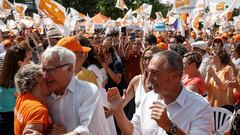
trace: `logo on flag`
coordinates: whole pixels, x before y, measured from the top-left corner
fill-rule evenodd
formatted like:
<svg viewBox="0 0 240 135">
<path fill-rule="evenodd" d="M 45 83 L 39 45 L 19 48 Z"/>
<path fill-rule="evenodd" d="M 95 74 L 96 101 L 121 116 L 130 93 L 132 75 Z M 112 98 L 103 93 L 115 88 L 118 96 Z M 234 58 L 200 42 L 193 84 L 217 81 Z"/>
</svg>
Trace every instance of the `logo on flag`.
<svg viewBox="0 0 240 135">
<path fill-rule="evenodd" d="M 3 6 L 2 4 L 3 8 L 3 9 L 7 10 L 11 10 L 12 9 L 10 4 L 5 0 L 3 0 Z"/>
<path fill-rule="evenodd" d="M 182 6 L 190 4 L 190 0 L 176 0 L 176 8 L 178 8 Z"/>
<path fill-rule="evenodd" d="M 220 11 L 218 10 L 223 11 L 224 10 L 225 2 L 219 2 L 221 3 L 217 3 L 216 6 L 216 10 L 217 10 Z"/>
<path fill-rule="evenodd" d="M 40 10 L 44 12 L 54 23 L 64 26 L 65 19 L 65 15 L 63 11 L 57 7 L 59 6 L 55 5 L 57 4 L 49 0 L 40 0 L 39 6 Z"/>
</svg>

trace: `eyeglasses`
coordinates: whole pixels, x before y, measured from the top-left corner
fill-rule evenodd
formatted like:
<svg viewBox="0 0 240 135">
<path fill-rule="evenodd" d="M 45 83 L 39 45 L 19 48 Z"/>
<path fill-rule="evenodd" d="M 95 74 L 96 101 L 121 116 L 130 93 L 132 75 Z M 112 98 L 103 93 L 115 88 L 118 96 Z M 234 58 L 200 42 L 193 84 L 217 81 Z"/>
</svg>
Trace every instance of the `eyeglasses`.
<svg viewBox="0 0 240 135">
<path fill-rule="evenodd" d="M 223 41 L 219 40 L 216 40 L 213 42 L 217 43 L 221 43 Z"/>
<path fill-rule="evenodd" d="M 70 64 L 71 63 L 67 63 L 67 64 L 60 65 L 52 68 L 42 68 L 43 72 L 47 73 L 51 73 L 55 70 L 61 68 Z"/>
</svg>

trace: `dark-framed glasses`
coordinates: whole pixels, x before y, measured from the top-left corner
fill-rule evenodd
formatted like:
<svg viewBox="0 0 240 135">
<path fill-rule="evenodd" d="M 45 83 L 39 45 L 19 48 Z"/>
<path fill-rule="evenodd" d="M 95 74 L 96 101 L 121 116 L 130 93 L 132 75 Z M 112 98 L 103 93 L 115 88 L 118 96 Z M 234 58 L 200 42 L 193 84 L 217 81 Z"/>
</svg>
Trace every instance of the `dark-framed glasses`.
<svg viewBox="0 0 240 135">
<path fill-rule="evenodd" d="M 70 65 L 70 63 L 65 64 L 61 65 L 51 68 L 42 68 L 43 72 L 48 73 L 50 73 L 57 69 L 61 68 L 65 66 Z"/>
<path fill-rule="evenodd" d="M 151 60 L 152 58 L 152 56 L 142 56 L 142 59 L 145 60 Z"/>
</svg>

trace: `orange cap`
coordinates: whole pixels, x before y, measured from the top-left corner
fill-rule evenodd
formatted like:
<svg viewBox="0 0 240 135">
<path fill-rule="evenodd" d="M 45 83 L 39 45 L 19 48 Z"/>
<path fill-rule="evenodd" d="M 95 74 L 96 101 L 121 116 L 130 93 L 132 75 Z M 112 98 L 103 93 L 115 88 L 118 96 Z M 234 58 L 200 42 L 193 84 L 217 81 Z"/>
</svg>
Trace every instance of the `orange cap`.
<svg viewBox="0 0 240 135">
<path fill-rule="evenodd" d="M 164 41 L 164 37 L 161 35 L 160 34 L 157 38 L 157 43 L 163 42 Z"/>
<path fill-rule="evenodd" d="M 163 42 L 161 42 L 156 45 L 161 48 L 163 50 L 167 50 L 168 49 L 168 45 Z"/>
<path fill-rule="evenodd" d="M 76 37 L 77 36 L 72 36 L 70 37 L 65 37 L 59 40 L 56 45 L 59 46 L 65 47 L 66 48 L 74 52 L 89 52 L 91 49 L 92 48 L 86 47 L 81 46 L 81 45 L 78 41 Z"/>
<path fill-rule="evenodd" d="M 227 33 L 224 33 L 220 36 L 223 38 L 228 38 L 229 37 Z"/>
<path fill-rule="evenodd" d="M 238 34 L 234 36 L 234 39 L 238 41 L 240 41 L 240 34 Z"/>
</svg>

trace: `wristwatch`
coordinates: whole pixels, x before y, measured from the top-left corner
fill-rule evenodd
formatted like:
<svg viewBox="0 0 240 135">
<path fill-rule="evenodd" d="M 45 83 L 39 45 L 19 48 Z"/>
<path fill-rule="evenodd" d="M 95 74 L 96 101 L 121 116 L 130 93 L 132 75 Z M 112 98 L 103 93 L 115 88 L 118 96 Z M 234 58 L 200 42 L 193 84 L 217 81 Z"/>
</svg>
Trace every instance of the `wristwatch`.
<svg viewBox="0 0 240 135">
<path fill-rule="evenodd" d="M 176 124 L 174 123 L 172 123 L 172 125 L 170 129 L 170 131 L 165 132 L 169 135 L 173 135 L 177 133 L 178 128 Z"/>
</svg>

